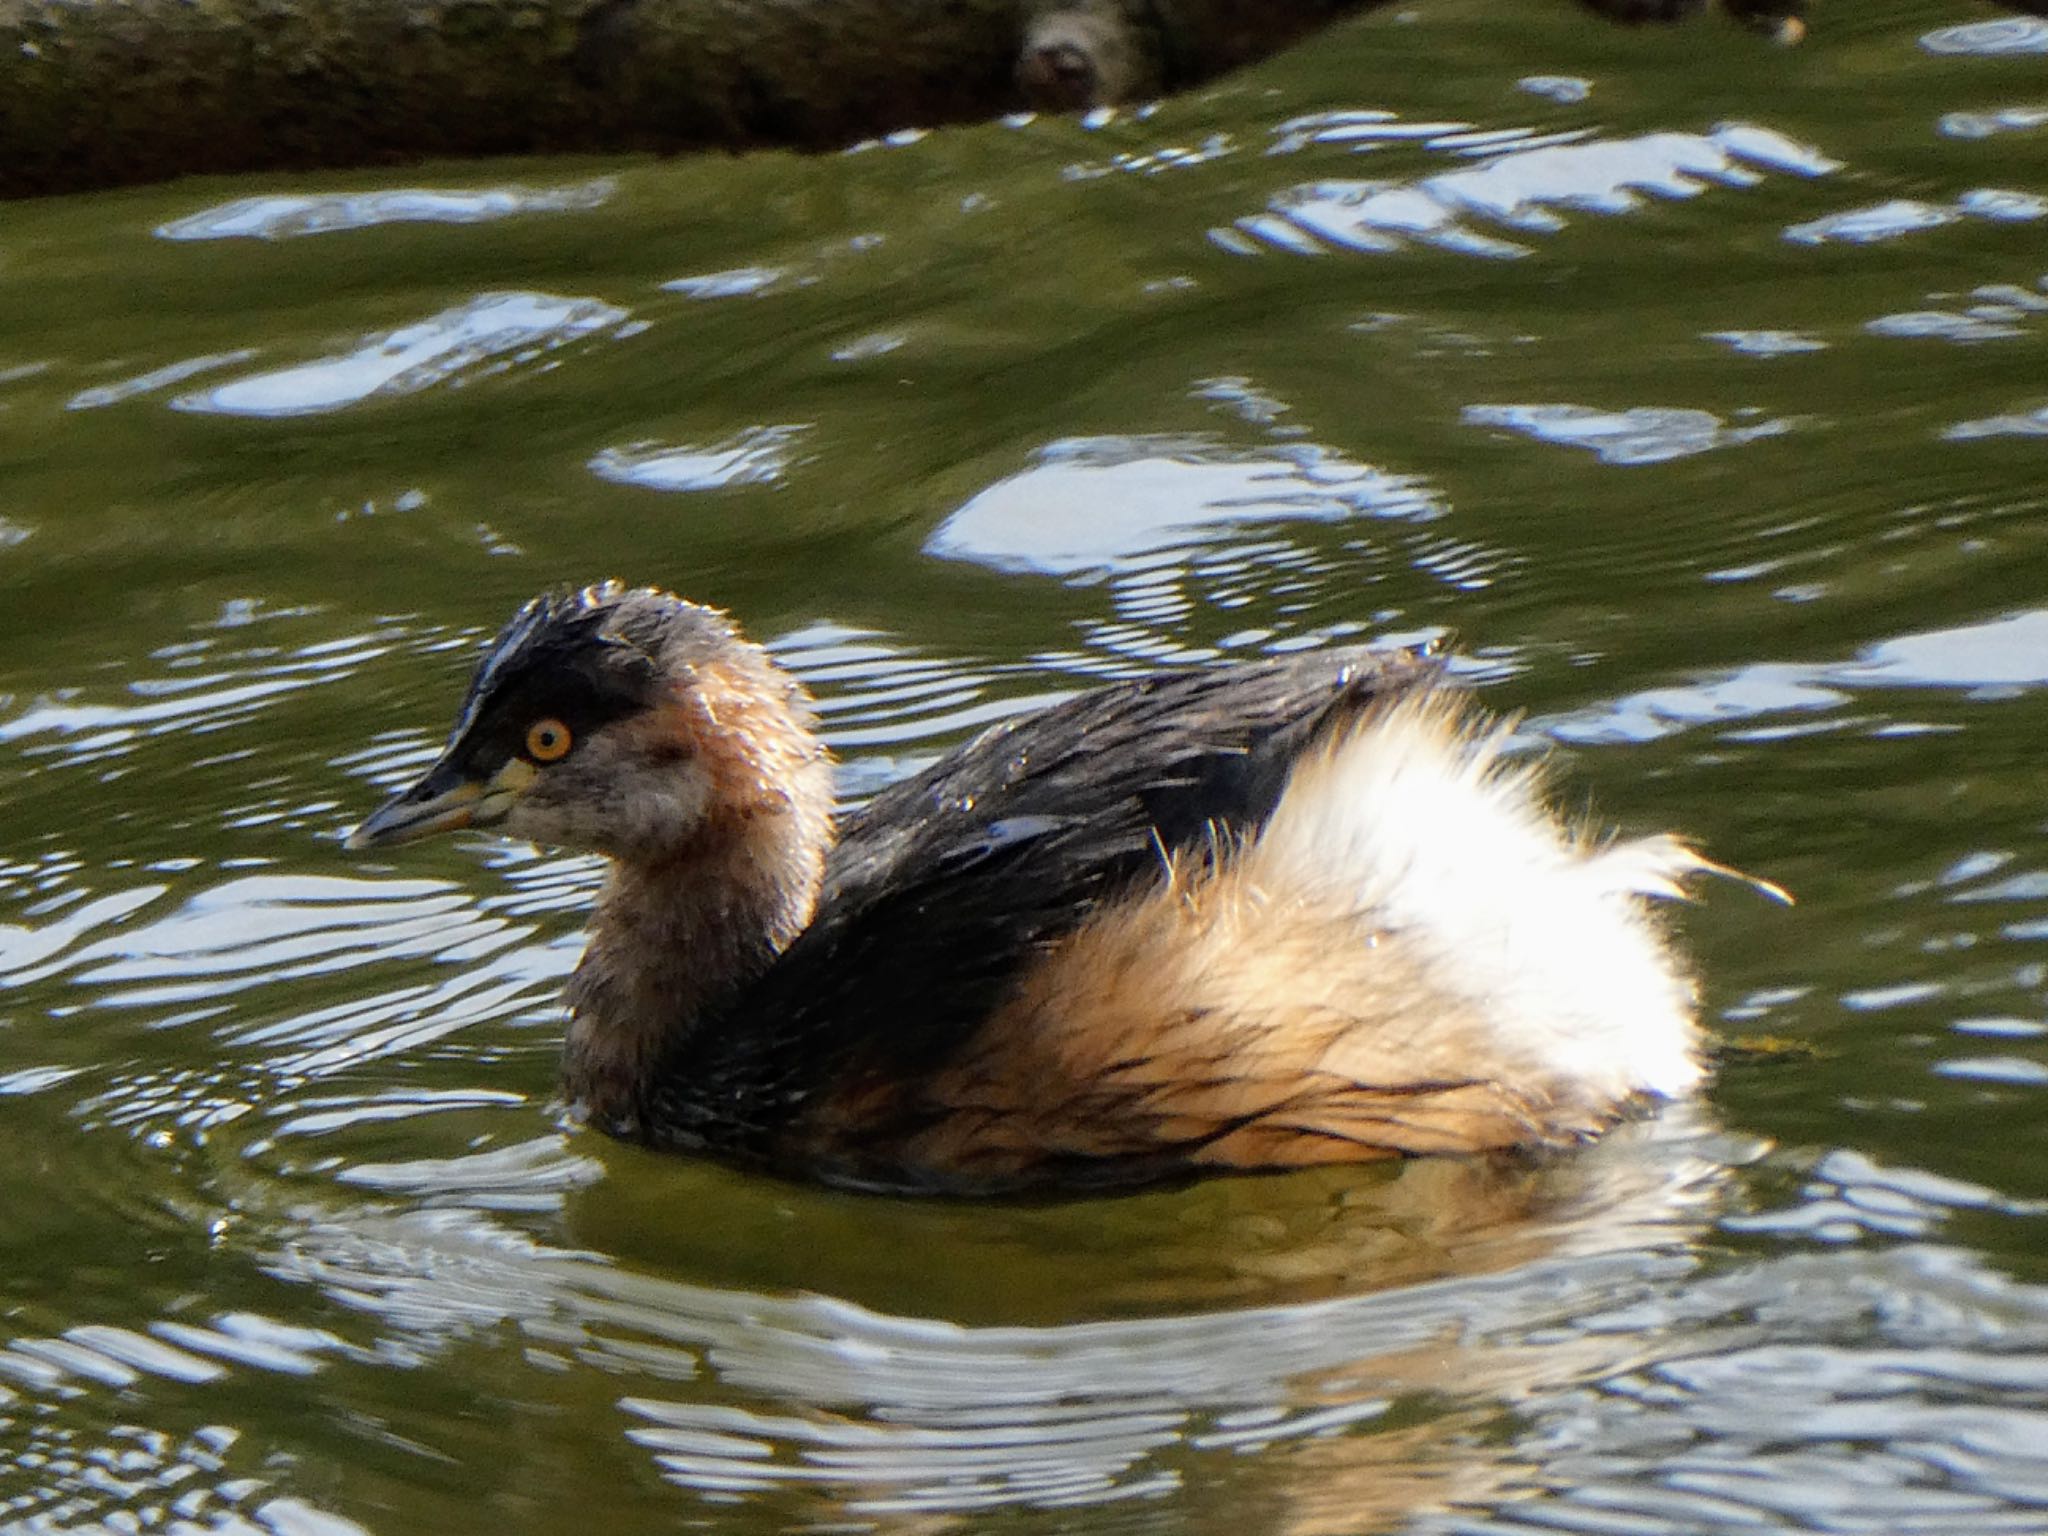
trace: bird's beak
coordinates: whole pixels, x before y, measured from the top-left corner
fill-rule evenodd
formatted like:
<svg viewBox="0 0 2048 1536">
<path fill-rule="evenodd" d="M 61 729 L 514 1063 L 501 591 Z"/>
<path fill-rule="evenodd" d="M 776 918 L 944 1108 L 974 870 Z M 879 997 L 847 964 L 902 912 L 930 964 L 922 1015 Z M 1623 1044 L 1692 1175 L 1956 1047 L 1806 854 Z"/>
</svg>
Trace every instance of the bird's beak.
<svg viewBox="0 0 2048 1536">
<path fill-rule="evenodd" d="M 512 757 L 489 780 L 478 780 L 463 773 L 444 756 L 417 781 L 389 799 L 349 833 L 344 846 L 357 851 L 409 843 L 445 831 L 488 826 L 502 820 L 518 797 L 532 784 L 538 772 L 524 760 Z"/>
</svg>

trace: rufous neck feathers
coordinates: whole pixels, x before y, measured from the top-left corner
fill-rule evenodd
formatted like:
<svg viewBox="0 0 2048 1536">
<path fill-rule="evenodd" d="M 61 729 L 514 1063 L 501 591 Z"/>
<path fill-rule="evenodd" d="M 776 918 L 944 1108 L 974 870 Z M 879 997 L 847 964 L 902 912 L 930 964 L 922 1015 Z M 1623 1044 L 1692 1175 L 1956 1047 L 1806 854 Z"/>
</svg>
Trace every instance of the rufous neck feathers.
<svg viewBox="0 0 2048 1536">
<path fill-rule="evenodd" d="M 733 657 L 688 664 L 686 680 L 643 727 L 670 735 L 679 761 L 671 771 L 702 776 L 704 809 L 698 825 L 671 843 L 619 850 L 592 919 L 588 947 L 567 991 L 572 1018 L 563 1053 L 564 1090 L 572 1103 L 619 1133 L 635 1133 L 644 1096 L 665 1054 L 753 982 L 806 926 L 815 908 L 832 835 L 831 758 L 812 732 L 808 699 L 764 654 L 748 647 Z"/>
</svg>

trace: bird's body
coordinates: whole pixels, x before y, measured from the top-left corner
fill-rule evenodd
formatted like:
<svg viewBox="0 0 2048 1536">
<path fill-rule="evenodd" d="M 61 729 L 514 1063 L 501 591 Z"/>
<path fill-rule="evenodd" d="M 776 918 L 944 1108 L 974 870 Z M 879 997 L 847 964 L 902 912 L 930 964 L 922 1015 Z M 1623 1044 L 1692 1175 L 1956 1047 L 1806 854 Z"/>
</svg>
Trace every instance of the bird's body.
<svg viewBox="0 0 2048 1536">
<path fill-rule="evenodd" d="M 1104 1188 L 1217 1169 L 1284 1168 L 1397 1155 L 1565 1146 L 1594 1135 L 1638 1102 L 1683 1094 L 1701 1080 L 1691 981 L 1649 905 L 1710 864 L 1672 837 L 1599 845 L 1563 828 L 1541 800 L 1538 771 L 1419 654 L 1347 649 L 1153 677 L 1092 692 L 998 727 L 878 797 L 833 834 L 830 770 L 801 689 L 716 614 L 658 593 L 607 586 L 529 604 L 486 656 L 441 763 L 357 830 L 358 846 L 474 823 L 609 853 L 614 863 L 569 993 L 567 1096 L 607 1130 L 652 1144 L 865 1187 L 963 1192 Z"/>
</svg>

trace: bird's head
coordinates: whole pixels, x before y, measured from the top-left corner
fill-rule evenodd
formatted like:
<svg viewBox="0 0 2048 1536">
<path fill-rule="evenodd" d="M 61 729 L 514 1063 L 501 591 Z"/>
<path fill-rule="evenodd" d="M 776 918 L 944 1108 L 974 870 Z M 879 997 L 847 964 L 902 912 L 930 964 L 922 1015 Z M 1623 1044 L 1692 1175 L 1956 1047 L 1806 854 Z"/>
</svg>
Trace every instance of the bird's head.
<svg viewBox="0 0 2048 1536">
<path fill-rule="evenodd" d="M 829 763 L 810 732 L 810 705 L 800 686 L 741 636 L 723 614 L 665 592 L 610 583 L 543 595 L 525 604 L 484 651 L 441 755 L 418 780 L 395 794 L 348 835 L 350 849 L 382 848 L 465 827 L 488 828 L 534 842 L 600 852 L 627 860 L 656 861 L 684 852 L 705 835 L 805 803 L 829 796 Z"/>
</svg>

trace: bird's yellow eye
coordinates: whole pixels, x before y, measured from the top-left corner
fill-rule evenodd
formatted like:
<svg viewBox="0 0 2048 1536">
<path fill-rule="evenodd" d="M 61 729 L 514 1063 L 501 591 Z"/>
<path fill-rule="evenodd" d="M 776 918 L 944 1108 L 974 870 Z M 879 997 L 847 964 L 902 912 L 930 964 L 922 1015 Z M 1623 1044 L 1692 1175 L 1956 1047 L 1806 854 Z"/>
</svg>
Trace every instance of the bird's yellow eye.
<svg viewBox="0 0 2048 1536">
<path fill-rule="evenodd" d="M 572 733 L 562 721 L 548 717 L 529 726 L 525 739 L 526 755 L 537 763 L 546 764 L 558 761 L 567 755 L 573 743 Z"/>
</svg>

